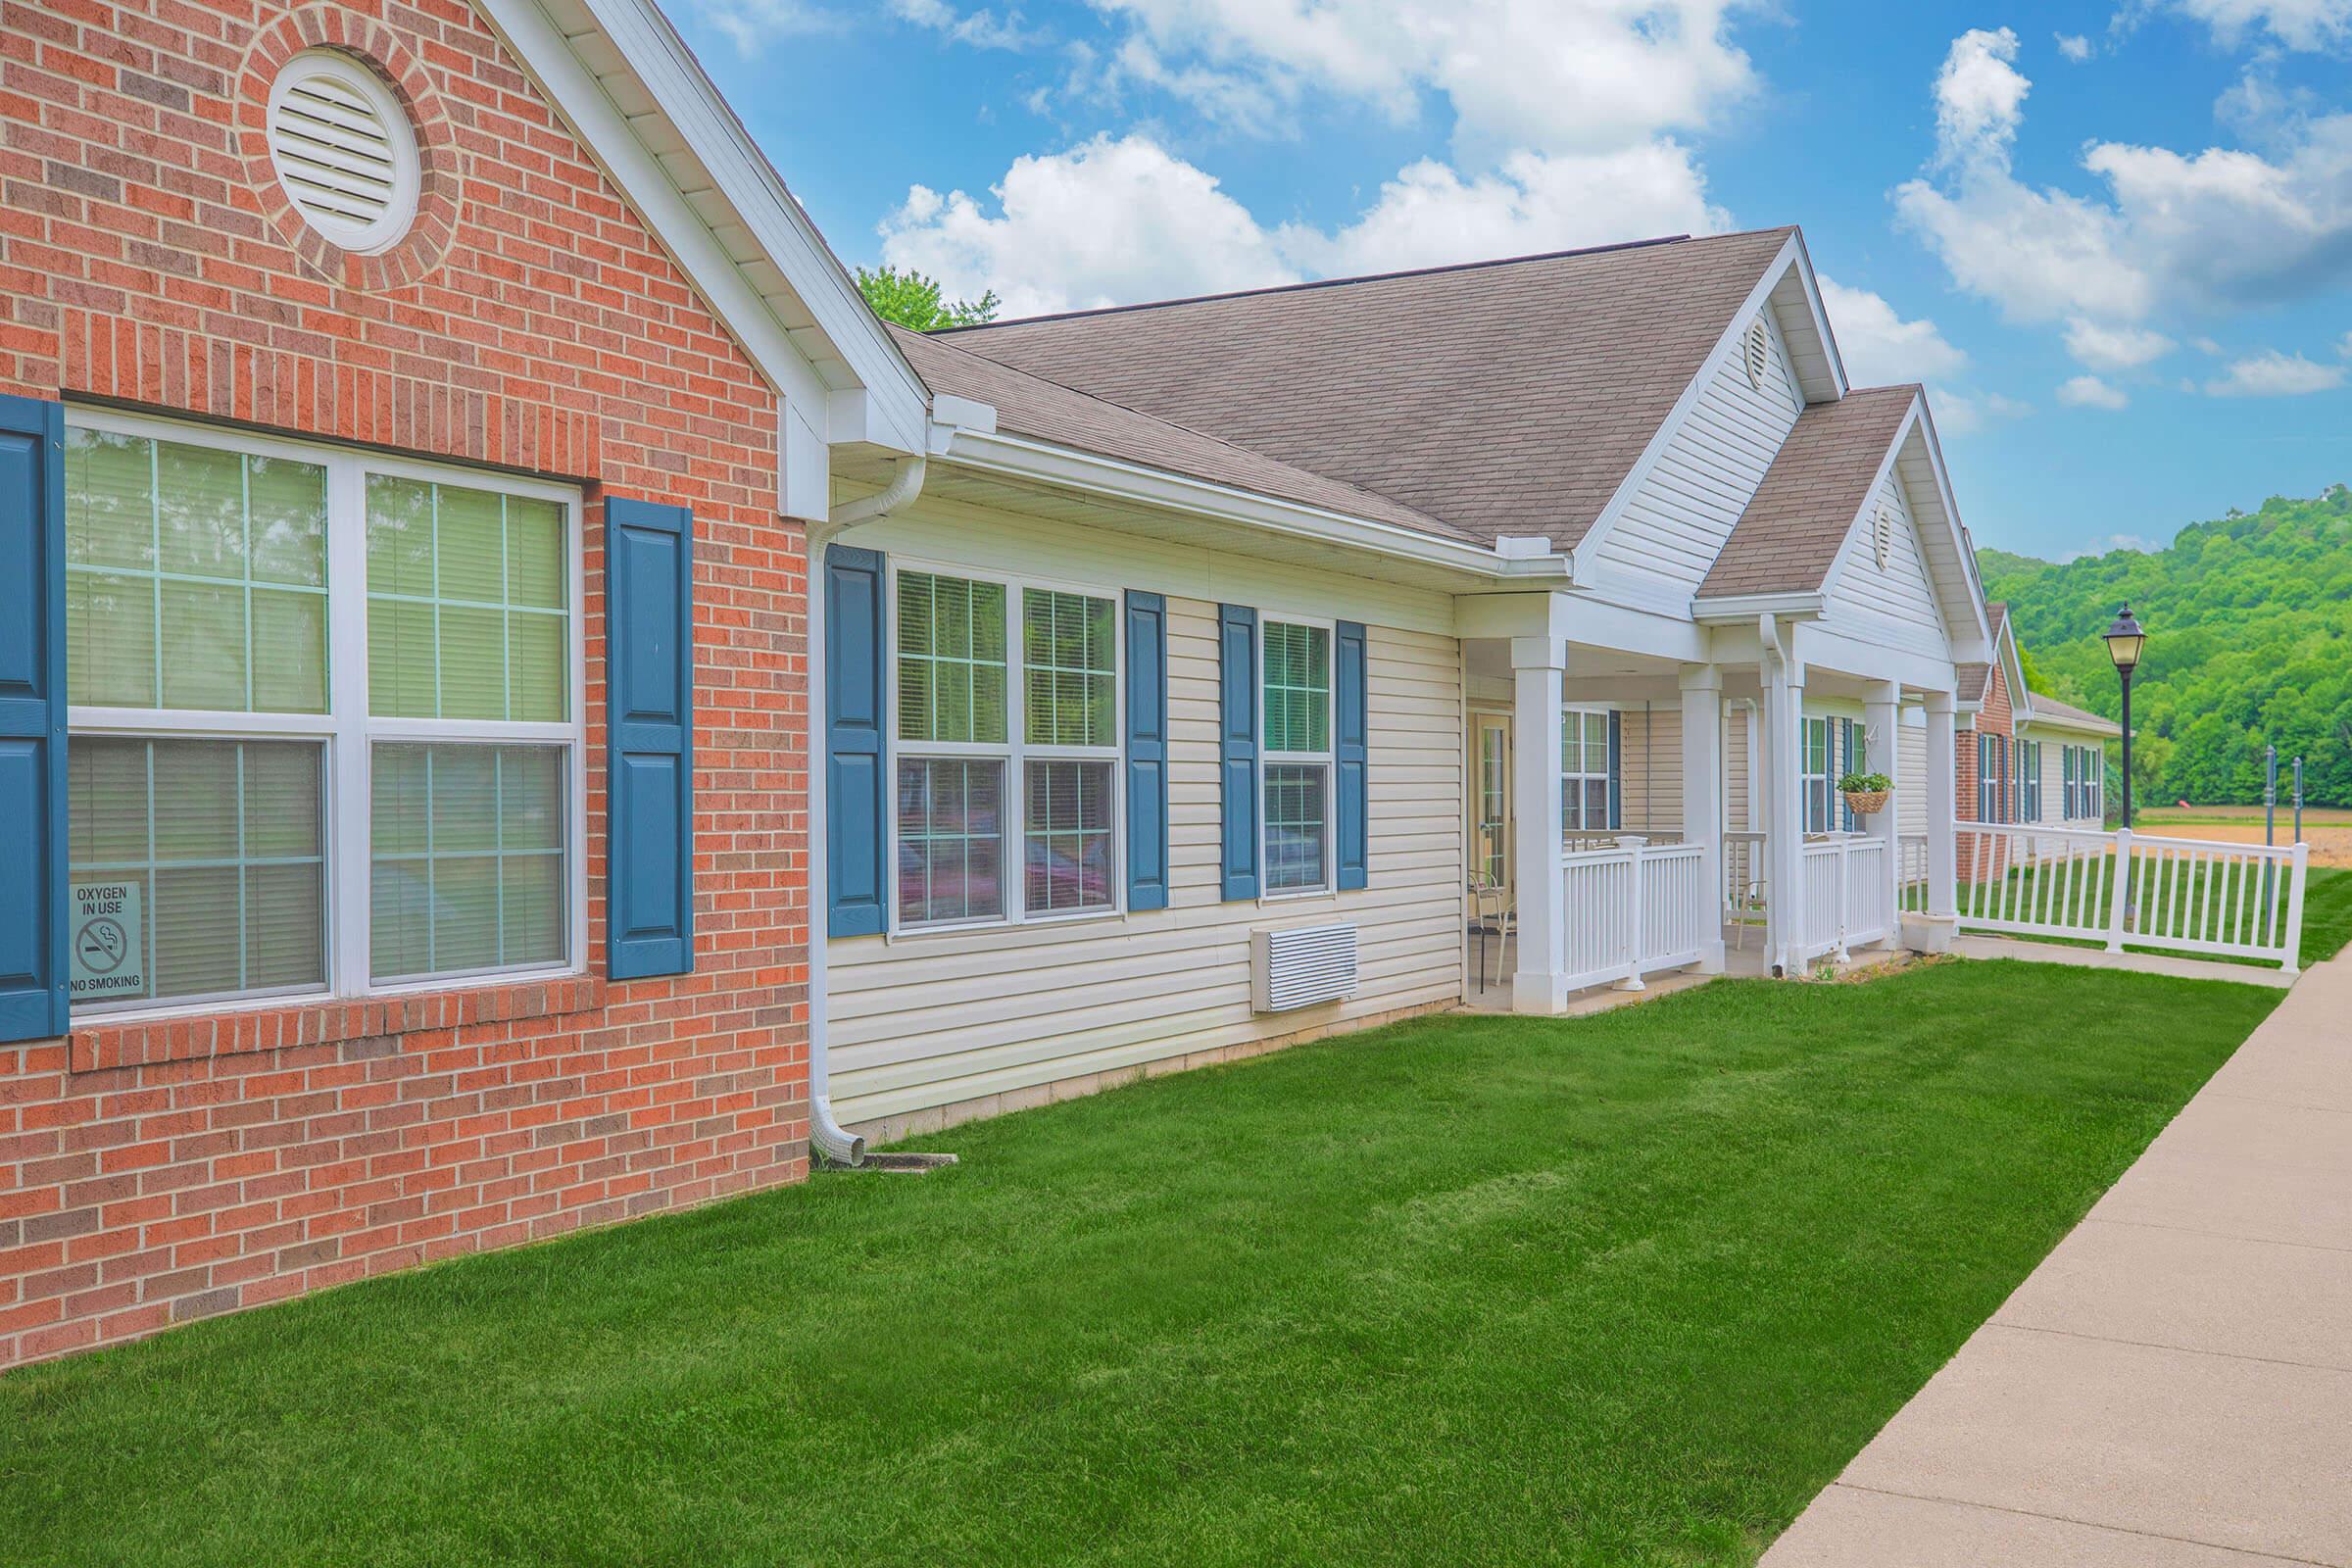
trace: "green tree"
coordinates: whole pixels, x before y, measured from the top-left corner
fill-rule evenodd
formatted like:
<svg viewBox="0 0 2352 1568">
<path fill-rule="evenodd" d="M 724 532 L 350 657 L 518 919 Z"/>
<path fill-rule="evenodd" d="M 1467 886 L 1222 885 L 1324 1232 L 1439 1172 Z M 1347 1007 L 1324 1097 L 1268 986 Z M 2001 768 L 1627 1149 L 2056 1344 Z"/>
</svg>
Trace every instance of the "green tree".
<svg viewBox="0 0 2352 1568">
<path fill-rule="evenodd" d="M 2007 600 L 2017 634 L 2033 660 L 2031 685 L 2113 717 L 2120 716 L 2119 684 L 2099 635 L 2120 605 L 2130 603 L 2151 629 L 2147 655 L 2133 685 L 2135 792 L 2140 800 L 2250 804 L 2260 799 L 2265 745 L 2277 745 L 2282 760 L 2305 758 L 2307 799 L 2316 804 L 2352 805 L 2352 491 L 2339 483 L 2311 501 L 2272 497 L 2256 511 L 2190 525 L 2160 551 L 2121 550 L 2060 564 L 1986 549 L 1978 558 L 1988 597 Z"/>
<path fill-rule="evenodd" d="M 918 332 L 981 324 L 995 319 L 1002 303 L 994 290 L 987 291 L 977 300 L 943 300 L 941 282 L 916 270 L 886 266 L 870 270 L 861 267 L 856 270 L 857 283 L 869 305 L 883 318 Z"/>
</svg>

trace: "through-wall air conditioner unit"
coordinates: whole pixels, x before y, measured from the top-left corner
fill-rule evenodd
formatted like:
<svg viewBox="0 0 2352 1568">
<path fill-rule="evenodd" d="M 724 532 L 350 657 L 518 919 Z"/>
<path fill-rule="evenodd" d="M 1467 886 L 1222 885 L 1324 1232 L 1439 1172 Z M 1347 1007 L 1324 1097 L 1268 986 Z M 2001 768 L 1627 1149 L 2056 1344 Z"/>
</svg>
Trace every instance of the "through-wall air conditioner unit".
<svg viewBox="0 0 2352 1568">
<path fill-rule="evenodd" d="M 1277 1012 L 1354 996 L 1358 985 L 1358 929 L 1352 922 L 1254 930 L 1250 937 L 1252 1008 L 1258 1013 Z"/>
</svg>

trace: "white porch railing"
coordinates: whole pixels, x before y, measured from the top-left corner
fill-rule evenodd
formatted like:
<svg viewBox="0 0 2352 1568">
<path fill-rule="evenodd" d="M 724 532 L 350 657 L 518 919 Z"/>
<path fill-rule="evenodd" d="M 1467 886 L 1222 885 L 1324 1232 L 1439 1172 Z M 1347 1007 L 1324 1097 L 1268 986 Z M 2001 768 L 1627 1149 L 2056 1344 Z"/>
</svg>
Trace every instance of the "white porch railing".
<svg viewBox="0 0 2352 1568">
<path fill-rule="evenodd" d="M 1927 887 L 1930 859 L 1929 837 L 1926 833 L 1903 833 L 1898 835 L 1898 858 L 1897 889 L 1898 908 L 1903 911 L 1924 912 L 1927 907 Z"/>
<path fill-rule="evenodd" d="M 2266 847 L 2041 826 L 1957 823 L 1957 912 L 1963 928 L 2100 942 L 2113 953 L 2127 946 L 2190 955 L 2277 961 L 2287 974 L 2297 973 L 2308 863 L 2307 846 Z"/>
<path fill-rule="evenodd" d="M 1565 912 L 1561 959 L 1565 988 L 1571 990 L 1616 981 L 1637 989 L 1643 975 L 1697 962 L 1711 937 L 1717 903 L 1705 883 L 1703 846 L 1652 843 L 1628 835 L 1611 848 L 1569 851 L 1562 856 Z"/>
<path fill-rule="evenodd" d="M 1803 881 L 1800 923 L 1795 928 L 1799 961 L 1834 954 L 1842 956 L 1853 947 L 1886 940 L 1893 935 L 1895 920 L 1892 873 L 1885 841 L 1874 836 L 1834 833 L 1805 843 L 1802 854 Z"/>
</svg>

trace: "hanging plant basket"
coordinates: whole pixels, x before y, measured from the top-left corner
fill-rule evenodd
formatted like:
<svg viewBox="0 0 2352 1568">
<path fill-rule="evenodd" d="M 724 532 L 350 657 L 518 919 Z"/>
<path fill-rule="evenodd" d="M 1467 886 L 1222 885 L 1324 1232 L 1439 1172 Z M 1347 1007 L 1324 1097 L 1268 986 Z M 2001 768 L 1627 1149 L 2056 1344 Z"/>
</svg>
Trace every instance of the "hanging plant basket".
<svg viewBox="0 0 2352 1568">
<path fill-rule="evenodd" d="M 1890 798 L 1892 781 L 1886 774 L 1854 772 L 1846 775 L 1838 782 L 1848 809 L 1860 816 L 1874 815 L 1885 809 Z"/>
</svg>

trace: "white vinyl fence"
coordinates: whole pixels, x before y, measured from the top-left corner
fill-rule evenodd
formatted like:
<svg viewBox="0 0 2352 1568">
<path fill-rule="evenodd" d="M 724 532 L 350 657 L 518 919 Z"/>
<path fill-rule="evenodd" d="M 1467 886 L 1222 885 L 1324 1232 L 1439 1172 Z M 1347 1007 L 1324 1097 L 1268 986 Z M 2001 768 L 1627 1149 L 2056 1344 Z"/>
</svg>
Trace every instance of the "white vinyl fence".
<svg viewBox="0 0 2352 1568">
<path fill-rule="evenodd" d="M 1703 847 L 1684 844 L 1652 844 L 1640 837 L 1625 836 L 1611 848 L 1571 850 L 1562 856 L 1566 915 L 1561 965 L 1569 990 L 1617 981 L 1636 988 L 1645 974 L 1691 964 L 1701 958 L 1719 909 L 1715 891 L 1705 886 Z"/>
<path fill-rule="evenodd" d="M 1957 823 L 1957 911 L 1962 928 L 2100 942 L 2112 953 L 2129 947 L 2192 955 L 2276 961 L 2289 974 L 2297 972 L 2307 872 L 2307 846 L 2266 847 L 2041 826 Z"/>
<path fill-rule="evenodd" d="M 1875 836 L 1836 833 L 1808 841 L 1802 848 L 1803 885 L 1797 946 L 1800 960 L 1846 953 L 1853 947 L 1886 940 L 1893 935 L 1895 922 L 1893 870 L 1886 842 Z"/>
</svg>

